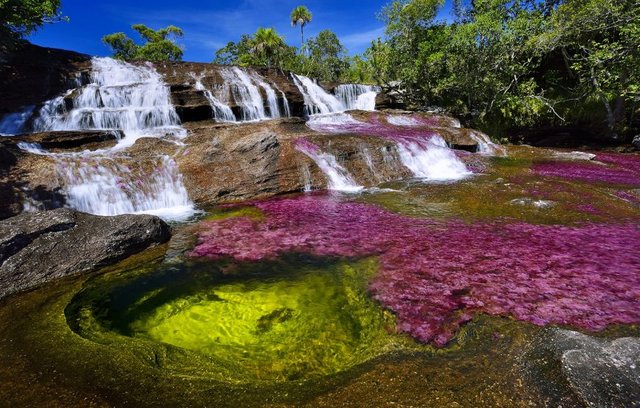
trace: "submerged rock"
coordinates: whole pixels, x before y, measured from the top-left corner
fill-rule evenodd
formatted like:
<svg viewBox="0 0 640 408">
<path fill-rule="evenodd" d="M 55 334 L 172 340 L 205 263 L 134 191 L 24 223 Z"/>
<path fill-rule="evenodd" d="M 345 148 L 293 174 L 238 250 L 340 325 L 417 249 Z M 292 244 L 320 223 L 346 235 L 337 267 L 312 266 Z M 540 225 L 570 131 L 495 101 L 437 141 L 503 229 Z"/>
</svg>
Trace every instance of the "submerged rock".
<svg viewBox="0 0 640 408">
<path fill-rule="evenodd" d="M 530 356 L 531 372 L 544 379 L 544 388 L 556 387 L 561 389 L 568 385 L 575 397 L 588 407 L 640 407 L 640 337 L 624 337 L 616 339 L 597 338 L 573 331 L 555 328 L 544 331 L 533 344 Z"/>
<path fill-rule="evenodd" d="M 116 141 L 125 137 L 124 132 L 117 130 L 104 131 L 102 130 L 86 130 L 84 131 L 55 131 L 35 133 L 16 136 L 6 137 L 5 141 L 15 142 L 36 143 L 41 147 L 45 149 L 61 149 L 65 150 L 72 149 L 92 149 L 112 147 Z"/>
<path fill-rule="evenodd" d="M 157 217 L 148 215 L 125 215 L 114 217 L 103 217 L 86 214 L 67 209 L 58 209 L 53 211 L 23 214 L 0 222 L 0 298 L 15 292 L 31 288 L 55 279 L 70 275 L 89 272 L 114 263 L 154 245 L 166 242 L 170 237 L 170 230 L 167 224 Z"/>
</svg>

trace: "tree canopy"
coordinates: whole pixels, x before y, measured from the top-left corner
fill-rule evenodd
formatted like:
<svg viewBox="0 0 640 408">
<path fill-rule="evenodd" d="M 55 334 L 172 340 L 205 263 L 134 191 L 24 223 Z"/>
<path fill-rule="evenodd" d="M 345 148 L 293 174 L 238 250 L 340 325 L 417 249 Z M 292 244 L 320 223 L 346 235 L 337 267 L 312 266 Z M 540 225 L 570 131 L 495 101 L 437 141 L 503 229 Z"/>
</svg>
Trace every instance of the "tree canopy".
<svg viewBox="0 0 640 408">
<path fill-rule="evenodd" d="M 495 131 L 526 126 L 579 124 L 596 121 L 609 137 L 617 138 L 619 134 L 629 134 L 639 96 L 640 4 L 635 0 L 488 0 L 456 1 L 456 20 L 452 23 L 437 21 L 436 16 L 443 4 L 443 0 L 395 0 L 381 12 L 381 17 L 386 25 L 386 39 L 374 42 L 367 52 L 376 79 L 383 87 L 397 89 L 410 106 L 422 109 L 433 106 L 441 107 L 486 130 Z"/>
<path fill-rule="evenodd" d="M 28 35 L 43 25 L 47 23 L 58 21 L 65 19 L 60 13 L 60 0 L 0 0 L 0 20 L 1 22 L 0 37 L 16 39 Z"/>
<path fill-rule="evenodd" d="M 125 60 L 169 61 L 181 61 L 183 54 L 183 50 L 175 43 L 175 39 L 183 36 L 183 31 L 178 27 L 171 25 L 158 30 L 154 30 L 142 24 L 138 24 L 131 26 L 142 38 L 146 42 L 140 46 L 123 32 L 114 33 L 103 37 L 102 41 L 114 51 L 114 58 Z"/>
</svg>

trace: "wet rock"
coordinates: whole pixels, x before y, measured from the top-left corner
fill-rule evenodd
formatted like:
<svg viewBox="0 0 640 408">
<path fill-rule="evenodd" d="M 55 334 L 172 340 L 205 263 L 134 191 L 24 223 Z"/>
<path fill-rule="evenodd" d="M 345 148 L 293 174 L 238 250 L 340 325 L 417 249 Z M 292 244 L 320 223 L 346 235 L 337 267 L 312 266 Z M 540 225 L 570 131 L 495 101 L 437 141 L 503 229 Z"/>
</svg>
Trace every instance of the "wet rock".
<svg viewBox="0 0 640 408">
<path fill-rule="evenodd" d="M 573 151 L 571 152 L 554 152 L 554 156 L 561 159 L 570 160 L 584 160 L 588 161 L 593 160 L 596 158 L 595 154 L 577 151 Z"/>
<path fill-rule="evenodd" d="M 640 135 L 636 135 L 633 139 L 632 141 L 632 145 L 634 146 L 636 150 L 640 150 Z"/>
<path fill-rule="evenodd" d="M 16 142 L 36 143 L 46 150 L 59 150 L 85 149 L 94 150 L 100 148 L 106 148 L 114 146 L 118 140 L 125 137 L 124 133 L 120 130 L 107 131 L 95 130 L 87 131 L 54 131 L 37 133 L 6 137 L 6 141 Z"/>
<path fill-rule="evenodd" d="M 613 340 L 589 336 L 573 331 L 554 328 L 545 330 L 534 343 L 532 355 L 536 371 L 546 377 L 545 387 L 550 388 L 556 387 L 560 389 L 568 386 L 576 398 L 588 407 L 640 407 L 640 337 L 624 337 Z"/>
<path fill-rule="evenodd" d="M 221 74 L 222 70 L 227 70 L 231 67 L 205 63 L 177 62 L 164 62 L 155 64 L 156 70 L 161 74 L 171 89 L 172 101 L 180 118 L 183 123 L 209 120 L 213 119 L 213 111 L 203 91 L 196 89 L 195 85 L 198 80 L 208 89 L 219 89 L 230 88 Z M 282 92 L 286 97 L 291 111 L 291 115 L 297 117 L 304 117 L 304 98 L 293 82 L 290 73 L 275 69 L 259 68 L 253 69 L 268 82 L 275 86 L 276 92 L 280 105 L 283 105 Z M 234 98 L 229 95 L 226 102 L 236 116 L 240 115 L 241 107 L 234 102 Z"/>
<path fill-rule="evenodd" d="M 149 247 L 168 241 L 170 237 L 170 228 L 158 217 L 147 215 L 127 215 L 112 217 L 93 216 L 67 209 L 59 209 L 51 211 L 35 213 L 26 213 L 0 222 L 0 298 L 19 291 L 35 287 L 52 280 L 74 274 L 87 273 L 117 262 Z"/>
<path fill-rule="evenodd" d="M 525 206 L 532 207 L 540 209 L 547 209 L 555 206 L 556 204 L 555 202 L 548 200 L 538 200 L 528 197 L 520 198 L 509 201 L 511 205 Z"/>
<path fill-rule="evenodd" d="M 25 42 L 4 61 L 0 62 L 0 83 L 2 83 L 2 98 L 0 98 L 0 116 L 6 113 L 12 113 L 18 111 L 21 107 L 37 105 L 60 94 L 65 91 L 74 87 L 74 80 L 79 72 L 90 70 L 90 56 L 70 51 L 41 47 Z"/>
</svg>

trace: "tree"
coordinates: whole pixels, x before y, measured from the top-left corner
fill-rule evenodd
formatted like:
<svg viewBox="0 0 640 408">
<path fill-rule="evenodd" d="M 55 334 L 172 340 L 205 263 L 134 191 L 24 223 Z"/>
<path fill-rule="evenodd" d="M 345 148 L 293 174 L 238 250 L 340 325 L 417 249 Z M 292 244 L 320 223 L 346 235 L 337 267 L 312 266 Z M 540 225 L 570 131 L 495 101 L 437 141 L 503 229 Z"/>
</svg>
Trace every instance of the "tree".
<svg viewBox="0 0 640 408">
<path fill-rule="evenodd" d="M 102 41 L 114 51 L 114 58 L 126 60 L 167 61 L 181 61 L 183 54 L 183 50 L 175 43 L 175 39 L 183 36 L 183 31 L 179 28 L 172 25 L 158 30 L 154 30 L 142 24 L 136 24 L 131 27 L 146 41 L 143 45 L 138 45 L 124 33 L 120 32 L 104 36 Z"/>
<path fill-rule="evenodd" d="M 616 139 L 630 127 L 633 110 L 628 107 L 640 101 L 640 3 L 633 0 L 567 0 L 554 11 L 550 19 L 549 30 L 541 37 L 540 42 L 548 53 L 558 52 L 565 61 L 566 75 L 564 82 L 571 85 L 571 91 L 575 96 L 599 106 L 610 138 Z M 593 112 L 588 109 L 582 109 L 584 116 L 592 116 Z"/>
<path fill-rule="evenodd" d="M 301 50 L 304 45 L 304 27 L 312 21 L 312 14 L 306 6 L 298 6 L 292 11 L 291 16 L 291 22 L 293 27 L 300 26 L 301 32 Z"/>
<path fill-rule="evenodd" d="M 1 20 L 0 38 L 6 38 L 17 39 L 30 34 L 44 24 L 63 20 L 67 20 L 59 13 L 60 5 L 60 0 L 0 0 L 0 22 Z"/>
<path fill-rule="evenodd" d="M 282 37 L 273 28 L 259 28 L 253 36 L 244 34 L 238 42 L 230 42 L 224 47 L 216 51 L 213 63 L 228 65 L 274 67 L 294 71 L 299 71 L 301 66 L 301 57 L 297 55 L 296 48 L 286 45 Z"/>
<path fill-rule="evenodd" d="M 277 54 L 284 48 L 285 44 L 283 38 L 272 28 L 259 28 L 254 35 L 252 51 L 257 56 L 267 61 L 267 65 L 270 69 Z"/>
<path fill-rule="evenodd" d="M 315 38 L 311 38 L 305 46 L 307 53 L 307 57 L 305 62 L 306 74 L 318 79 L 326 81 L 337 82 L 348 72 L 349 64 L 345 49 L 334 32 L 327 30 L 322 30 Z"/>
</svg>

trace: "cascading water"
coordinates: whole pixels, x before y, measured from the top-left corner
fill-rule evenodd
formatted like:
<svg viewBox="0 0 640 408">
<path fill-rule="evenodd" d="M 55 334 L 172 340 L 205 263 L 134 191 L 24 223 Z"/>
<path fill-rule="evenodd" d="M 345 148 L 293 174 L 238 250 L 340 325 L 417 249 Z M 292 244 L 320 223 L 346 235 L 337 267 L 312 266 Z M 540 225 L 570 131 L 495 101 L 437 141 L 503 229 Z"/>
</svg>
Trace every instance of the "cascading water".
<svg viewBox="0 0 640 408">
<path fill-rule="evenodd" d="M 304 139 L 299 139 L 296 143 L 296 149 L 309 157 L 316 163 L 327 179 L 328 185 L 328 189 L 337 191 L 350 192 L 359 192 L 364 188 L 357 184 L 350 173 L 343 166 L 339 164 L 335 156 L 320 150 L 319 147 Z"/>
<path fill-rule="evenodd" d="M 321 114 L 326 114 L 334 112 L 340 112 L 346 110 L 345 106 L 333 95 L 328 93 L 316 83 L 308 77 L 291 74 L 294 82 L 302 94 L 304 99 L 305 106 L 305 110 L 308 115 Z"/>
<path fill-rule="evenodd" d="M 33 114 L 34 106 L 29 106 L 24 108 L 19 112 L 7 115 L 0 120 L 0 136 L 6 135 L 7 136 L 16 135 L 22 133 L 24 129 L 26 123 Z"/>
<path fill-rule="evenodd" d="M 268 83 L 256 71 L 241 69 L 237 67 L 221 69 L 220 73 L 225 82 L 224 91 L 228 92 L 229 88 L 235 104 L 241 108 L 240 122 L 246 122 L 257 121 L 280 118 L 283 114 L 280 107 L 276 89 Z M 205 93 L 215 111 L 222 108 L 226 111 L 224 115 L 221 115 L 223 121 L 231 122 L 239 121 L 233 114 L 228 106 L 217 98 L 209 91 L 210 96 Z M 290 110 L 288 102 L 284 93 L 280 92 L 284 102 L 283 104 L 284 116 L 290 117 Z M 205 89 L 201 82 L 196 82 L 196 89 Z M 266 101 L 264 100 L 261 89 L 266 96 Z"/>
<path fill-rule="evenodd" d="M 436 181 L 448 181 L 459 180 L 472 174 L 463 163 L 447 145 L 445 140 L 439 136 L 433 136 L 425 141 L 402 141 L 398 143 L 397 147 L 400 159 L 403 165 L 409 169 L 417 178 Z"/>
<path fill-rule="evenodd" d="M 33 131 L 76 130 L 123 130 L 126 137 L 111 149 L 73 153 L 50 153 L 36 145 L 20 144 L 20 148 L 34 154 L 47 155 L 54 160 L 59 185 L 66 194 L 66 206 L 82 211 L 99 215 L 115 215 L 129 213 L 147 213 L 156 214 L 171 220 L 187 218 L 194 213 L 194 206 L 190 201 L 175 162 L 169 156 L 159 156 L 145 166 L 140 163 L 124 164 L 133 161 L 123 152 L 123 148 L 133 145 L 142 136 L 161 137 L 165 136 L 182 137 L 186 134 L 171 103 L 169 90 L 159 74 L 149 65 L 137 66 L 107 58 L 93 58 L 90 83 L 46 102 L 39 111 L 33 123 Z M 67 109 L 67 101 L 71 97 L 72 109 Z"/>
<path fill-rule="evenodd" d="M 506 156 L 506 149 L 503 147 L 492 142 L 487 135 L 478 132 L 472 131 L 469 136 L 478 143 L 478 152 L 484 155 L 495 156 Z"/>
<path fill-rule="evenodd" d="M 170 101 L 170 92 L 160 75 L 150 65 L 137 66 L 109 58 L 92 58 L 92 66 L 91 83 L 78 89 L 70 91 L 67 95 L 57 97 L 45 103 L 38 113 L 33 125 L 34 131 L 77 130 L 108 130 L 119 129 L 124 131 L 126 138 L 121 142 L 121 146 L 130 146 L 139 138 L 145 136 L 158 136 L 171 135 L 181 137 L 186 135 L 175 110 Z M 72 98 L 73 109 L 67 110 L 66 98 Z"/>
<path fill-rule="evenodd" d="M 419 122 L 415 119 L 402 116 L 391 116 L 386 119 L 391 126 L 386 126 L 381 122 L 375 124 L 362 122 L 355 119 L 347 113 L 339 113 L 324 115 L 314 115 L 307 124 L 312 129 L 320 132 L 339 133 L 356 133 L 376 136 L 393 141 L 396 145 L 398 160 L 418 178 L 435 181 L 450 181 L 462 179 L 472 174 L 463 163 L 447 145 L 442 137 L 432 132 L 408 129 L 404 130 L 397 128 L 404 126 L 418 126 Z"/>
<path fill-rule="evenodd" d="M 196 76 L 195 74 L 191 74 L 195 81 L 195 89 L 203 92 L 208 101 L 212 108 L 213 112 L 213 116 L 215 120 L 222 122 L 235 122 L 236 120 L 234 113 L 228 105 L 222 102 L 209 90 L 203 85 L 201 77 Z"/>
<path fill-rule="evenodd" d="M 57 157 L 56 170 L 59 180 L 59 184 L 67 187 L 67 205 L 77 210 L 98 215 L 114 215 L 130 213 L 143 213 L 157 215 L 169 220 L 180 220 L 193 214 L 193 205 L 190 201 L 175 162 L 168 156 L 164 155 L 157 158 L 150 165 L 151 169 L 134 168 L 125 164 L 118 157 L 83 155 L 75 156 Z"/>
<path fill-rule="evenodd" d="M 283 102 L 284 116 L 287 117 L 291 117 L 291 111 L 289 103 L 285 93 L 281 91 L 280 90 L 282 97 Z"/>
<path fill-rule="evenodd" d="M 359 110 L 374 111 L 376 106 L 376 97 L 380 91 L 380 87 L 355 84 L 345 84 L 336 87 L 335 92 L 337 99 L 341 101 L 346 110 Z"/>
</svg>

